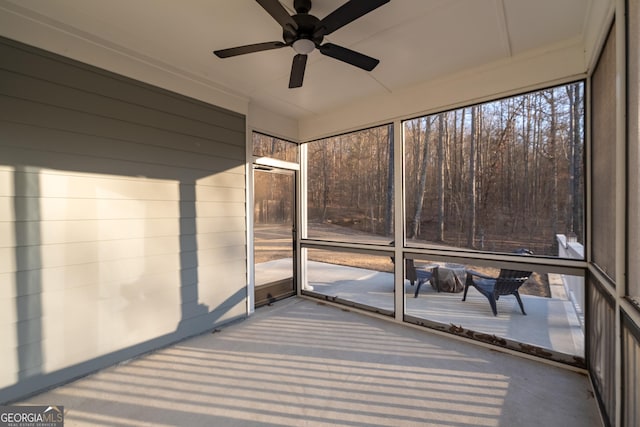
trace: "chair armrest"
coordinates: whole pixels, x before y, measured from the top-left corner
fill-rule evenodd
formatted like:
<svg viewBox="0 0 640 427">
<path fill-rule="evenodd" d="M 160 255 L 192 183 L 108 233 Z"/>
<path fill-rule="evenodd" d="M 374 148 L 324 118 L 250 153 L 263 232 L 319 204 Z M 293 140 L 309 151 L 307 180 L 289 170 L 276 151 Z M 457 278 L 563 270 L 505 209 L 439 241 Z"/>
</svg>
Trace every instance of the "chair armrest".
<svg viewBox="0 0 640 427">
<path fill-rule="evenodd" d="M 467 276 L 476 276 L 485 279 L 491 279 L 495 280 L 497 278 L 492 276 L 491 276 L 478 272 L 474 270 L 466 269 Z"/>
<path fill-rule="evenodd" d="M 434 268 L 438 268 L 440 265 L 436 263 L 431 263 L 425 264 L 421 263 L 416 265 L 416 268 L 426 270 L 433 270 Z"/>
</svg>

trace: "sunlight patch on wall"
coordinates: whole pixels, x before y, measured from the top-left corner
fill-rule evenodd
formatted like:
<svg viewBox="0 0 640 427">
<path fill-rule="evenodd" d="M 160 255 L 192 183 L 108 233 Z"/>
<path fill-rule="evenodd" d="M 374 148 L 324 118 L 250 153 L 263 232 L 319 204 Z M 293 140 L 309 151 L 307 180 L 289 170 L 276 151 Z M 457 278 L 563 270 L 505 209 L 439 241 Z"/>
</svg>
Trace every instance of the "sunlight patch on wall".
<svg viewBox="0 0 640 427">
<path fill-rule="evenodd" d="M 30 220 L 39 220 L 41 231 L 39 253 L 41 259 L 43 352 L 44 372 L 50 372 L 175 331 L 181 319 L 180 195 L 178 181 L 44 169 L 39 172 L 40 212 L 30 214 Z"/>
</svg>

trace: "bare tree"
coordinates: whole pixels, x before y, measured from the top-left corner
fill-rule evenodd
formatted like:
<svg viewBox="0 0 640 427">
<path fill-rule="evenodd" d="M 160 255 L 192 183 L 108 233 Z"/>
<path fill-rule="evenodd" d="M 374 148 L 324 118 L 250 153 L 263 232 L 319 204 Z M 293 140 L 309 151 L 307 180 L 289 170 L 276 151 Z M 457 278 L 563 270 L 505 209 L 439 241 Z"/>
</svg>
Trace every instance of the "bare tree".
<svg viewBox="0 0 640 427">
<path fill-rule="evenodd" d="M 438 134 L 437 157 L 437 192 L 438 196 L 437 207 L 437 233 L 436 240 L 440 242 L 444 241 L 444 192 L 444 156 L 445 122 L 445 113 L 438 115 Z"/>
<path fill-rule="evenodd" d="M 393 210 L 394 202 L 393 204 L 394 184 L 394 134 L 393 125 L 389 125 L 387 130 L 389 143 L 388 146 L 388 173 L 387 180 L 386 203 L 384 219 L 385 219 L 385 223 L 384 227 L 386 236 L 393 234 Z"/>
<path fill-rule="evenodd" d="M 434 119 L 428 116 L 425 120 L 425 133 L 419 173 L 419 182 L 416 194 L 416 205 L 413 217 L 412 228 L 410 236 L 414 238 L 417 238 L 420 228 L 421 219 L 427 180 L 427 173 L 429 157 L 429 142 L 431 130 L 431 124 Z"/>
<path fill-rule="evenodd" d="M 469 162 L 468 174 L 469 174 L 467 193 L 467 247 L 474 248 L 476 229 L 476 169 L 475 165 L 476 161 L 476 148 L 479 130 L 478 129 L 478 111 L 479 107 L 476 105 L 471 107 L 471 130 L 468 162 Z"/>
<path fill-rule="evenodd" d="M 555 94 L 554 90 L 544 91 L 543 94 L 550 108 L 549 120 L 550 124 L 548 139 L 548 144 L 547 155 L 551 162 L 551 223 L 553 235 L 557 234 L 558 228 L 558 165 L 557 142 L 557 112 Z"/>
<path fill-rule="evenodd" d="M 580 168 L 582 156 L 582 137 L 580 133 L 581 112 L 579 107 L 582 103 L 581 90 L 581 84 L 572 84 L 566 86 L 566 91 L 569 102 L 569 108 L 570 112 L 569 119 L 569 188 L 568 201 L 569 205 L 567 223 L 568 231 L 578 235 L 582 235 L 582 218 L 581 214 L 582 194 L 579 184 L 580 180 L 577 178 L 581 175 Z"/>
<path fill-rule="evenodd" d="M 574 231 L 578 234 L 583 230 L 583 83 L 577 83 L 483 104 L 409 120 L 404 123 L 404 163 L 407 234 L 409 238 L 490 250 L 513 250 L 513 245 L 546 242 L 539 253 L 549 253 L 555 232 Z M 314 221 L 321 220 L 381 235 L 391 235 L 393 231 L 393 193 L 397 188 L 393 181 L 393 130 L 391 126 L 383 126 L 310 143 L 309 164 L 308 206 Z"/>
</svg>

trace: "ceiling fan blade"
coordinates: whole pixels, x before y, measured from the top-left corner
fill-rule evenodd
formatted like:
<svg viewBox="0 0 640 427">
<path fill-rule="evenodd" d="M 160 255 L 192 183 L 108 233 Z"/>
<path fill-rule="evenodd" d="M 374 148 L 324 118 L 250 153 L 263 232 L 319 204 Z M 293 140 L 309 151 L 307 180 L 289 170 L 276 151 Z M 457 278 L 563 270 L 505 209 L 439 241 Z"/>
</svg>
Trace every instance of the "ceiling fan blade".
<svg viewBox="0 0 640 427">
<path fill-rule="evenodd" d="M 340 28 L 385 4 L 391 0 L 351 0 L 332 12 L 318 23 L 316 33 L 321 32 L 322 35 L 328 35 Z"/>
<path fill-rule="evenodd" d="M 279 41 L 271 41 L 273 42 L 268 42 L 253 44 L 231 48 L 219 50 L 214 51 L 213 53 L 220 58 L 226 58 L 250 53 L 263 51 L 276 49 L 288 46 L 284 43 Z"/>
<path fill-rule="evenodd" d="M 302 86 L 303 82 L 306 65 L 307 59 L 307 55 L 301 54 L 296 54 L 293 59 L 291 71 L 289 84 L 289 88 L 297 88 Z"/>
<path fill-rule="evenodd" d="M 353 65 L 367 71 L 371 71 L 379 64 L 379 60 L 349 49 L 331 43 L 327 43 L 319 47 L 320 52 L 325 55 Z"/>
<path fill-rule="evenodd" d="M 256 2 L 260 4 L 281 26 L 285 30 L 287 30 L 295 32 L 298 28 L 298 26 L 294 19 L 291 17 L 287 11 L 278 0 L 256 0 Z"/>
</svg>

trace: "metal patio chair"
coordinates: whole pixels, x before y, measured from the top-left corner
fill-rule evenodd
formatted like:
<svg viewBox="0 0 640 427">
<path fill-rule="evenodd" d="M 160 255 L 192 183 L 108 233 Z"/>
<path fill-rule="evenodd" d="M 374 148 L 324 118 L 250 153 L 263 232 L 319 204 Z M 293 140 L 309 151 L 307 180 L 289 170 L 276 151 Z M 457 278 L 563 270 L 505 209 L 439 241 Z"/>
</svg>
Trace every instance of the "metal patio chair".
<svg viewBox="0 0 640 427">
<path fill-rule="evenodd" d="M 410 280 L 412 285 L 417 281 L 417 286 L 415 291 L 414 298 L 417 298 L 421 287 L 424 283 L 429 282 L 433 283 L 434 278 L 433 271 L 429 271 L 424 268 L 416 268 L 413 259 L 406 259 L 406 277 Z M 436 288 L 439 291 L 440 290 Z"/>
<path fill-rule="evenodd" d="M 526 315 L 520 295 L 518 290 L 529 278 L 533 272 L 502 269 L 497 277 L 488 276 L 473 270 L 467 270 L 464 292 L 462 301 L 466 300 L 468 288 L 472 286 L 488 299 L 490 305 L 494 315 L 497 316 L 497 300 L 502 296 L 507 295 L 511 295 L 515 296 L 523 315 Z"/>
</svg>

